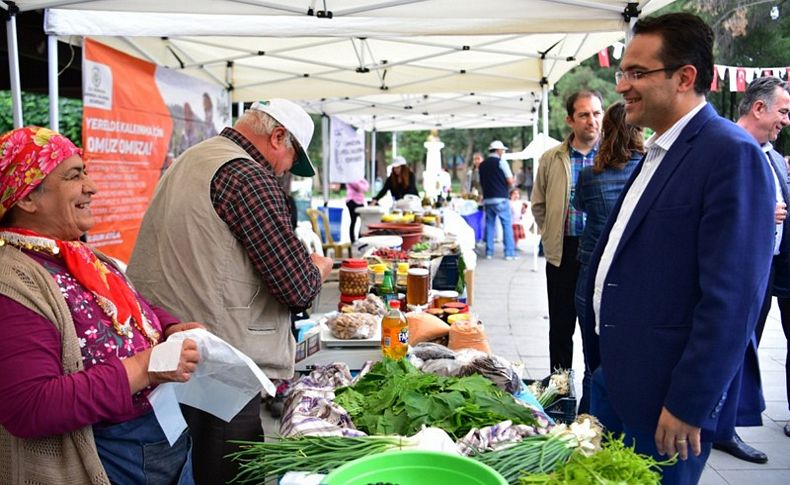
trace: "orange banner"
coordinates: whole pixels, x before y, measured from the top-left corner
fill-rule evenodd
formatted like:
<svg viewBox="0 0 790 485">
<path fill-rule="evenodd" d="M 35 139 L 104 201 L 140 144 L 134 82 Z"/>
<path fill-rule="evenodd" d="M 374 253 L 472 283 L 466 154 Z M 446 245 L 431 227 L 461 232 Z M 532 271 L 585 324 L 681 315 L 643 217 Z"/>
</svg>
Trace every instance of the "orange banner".
<svg viewBox="0 0 790 485">
<path fill-rule="evenodd" d="M 91 178 L 96 182 L 99 191 L 92 204 L 92 211 L 97 222 L 88 235 L 88 242 L 110 255 L 128 262 L 145 212 L 163 168 L 167 155 L 174 123 L 156 84 L 156 66 L 86 38 L 83 48 L 83 62 L 84 84 L 83 139 L 84 155 Z"/>
</svg>

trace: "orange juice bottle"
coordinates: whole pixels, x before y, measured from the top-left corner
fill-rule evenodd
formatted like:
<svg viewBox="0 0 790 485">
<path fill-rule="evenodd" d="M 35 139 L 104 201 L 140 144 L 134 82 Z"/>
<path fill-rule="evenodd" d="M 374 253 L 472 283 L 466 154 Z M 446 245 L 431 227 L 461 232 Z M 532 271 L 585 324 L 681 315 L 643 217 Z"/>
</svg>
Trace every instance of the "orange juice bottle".
<svg viewBox="0 0 790 485">
<path fill-rule="evenodd" d="M 408 322 L 404 315 L 400 310 L 400 300 L 393 300 L 389 302 L 390 310 L 382 319 L 382 337 L 381 342 L 383 356 L 397 360 L 402 359 L 406 354 L 408 347 Z"/>
</svg>

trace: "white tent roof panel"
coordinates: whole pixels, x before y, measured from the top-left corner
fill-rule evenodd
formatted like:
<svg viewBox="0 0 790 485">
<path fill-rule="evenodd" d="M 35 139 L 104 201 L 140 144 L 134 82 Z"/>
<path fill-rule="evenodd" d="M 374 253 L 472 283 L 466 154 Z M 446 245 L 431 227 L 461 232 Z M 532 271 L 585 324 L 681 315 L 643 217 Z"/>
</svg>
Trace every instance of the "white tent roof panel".
<svg viewBox="0 0 790 485">
<path fill-rule="evenodd" d="M 67 40 L 73 36 L 89 36 L 128 53 L 232 89 L 232 101 L 250 101 L 271 97 L 282 97 L 301 101 L 317 111 L 332 115 L 337 102 L 346 111 L 345 98 L 358 103 L 346 117 L 356 116 L 357 125 L 383 130 L 396 125 L 393 116 L 408 125 L 447 126 L 465 123 L 475 126 L 524 125 L 533 120 L 531 97 L 527 108 L 513 97 L 540 91 L 540 80 L 545 77 L 550 87 L 579 62 L 623 37 L 626 24 L 622 16 L 628 0 L 181 0 L 24 0 L 17 2 L 20 9 L 49 8 L 44 29 Z M 487 98 L 482 104 L 486 112 L 470 112 L 468 102 L 442 106 L 429 104 L 423 111 L 406 114 L 403 106 L 390 106 L 381 114 L 389 96 L 457 97 L 499 93 L 499 103 Z M 673 0 L 641 0 L 642 16 L 669 3 Z M 332 19 L 305 15 L 309 8 L 332 10 Z"/>
</svg>

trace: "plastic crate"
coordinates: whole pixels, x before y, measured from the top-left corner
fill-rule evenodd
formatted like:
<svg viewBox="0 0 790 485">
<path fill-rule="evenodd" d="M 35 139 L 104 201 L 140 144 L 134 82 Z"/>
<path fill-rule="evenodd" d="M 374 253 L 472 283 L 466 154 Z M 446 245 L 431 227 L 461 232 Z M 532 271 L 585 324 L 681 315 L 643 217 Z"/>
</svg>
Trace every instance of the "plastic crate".
<svg viewBox="0 0 790 485">
<path fill-rule="evenodd" d="M 574 377 L 574 372 L 571 368 L 569 371 L 569 395 L 558 399 L 544 408 L 546 414 L 559 423 L 571 424 L 576 418 L 577 414 L 577 398 L 575 390 Z M 551 375 L 540 380 L 543 386 L 547 386 Z M 532 384 L 536 380 L 524 379 L 526 385 Z"/>
<path fill-rule="evenodd" d="M 341 242 L 341 225 L 344 208 L 332 207 L 318 207 L 318 209 L 328 215 L 328 220 L 331 234 L 334 241 L 337 242 Z M 324 226 L 319 223 L 319 229 L 321 233 L 322 240 L 326 241 L 326 237 L 324 233 Z"/>
</svg>

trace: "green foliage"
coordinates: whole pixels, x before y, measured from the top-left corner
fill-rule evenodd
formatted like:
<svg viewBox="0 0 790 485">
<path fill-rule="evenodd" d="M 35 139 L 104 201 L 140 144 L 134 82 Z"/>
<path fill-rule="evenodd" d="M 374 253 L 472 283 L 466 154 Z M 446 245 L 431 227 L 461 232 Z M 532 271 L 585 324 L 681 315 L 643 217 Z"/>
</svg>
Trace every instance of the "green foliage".
<svg viewBox="0 0 790 485">
<path fill-rule="evenodd" d="M 619 439 L 612 438 L 611 434 L 601 450 L 589 456 L 578 453 L 573 454 L 567 463 L 561 463 L 554 472 L 548 473 L 526 474 L 520 478 L 520 485 L 565 485 L 576 484 L 580 485 L 621 484 L 660 485 L 661 481 L 661 467 L 669 466 L 677 462 L 675 457 L 660 462 L 649 456 L 636 453 L 633 448 L 624 444 L 622 435 Z"/>
<path fill-rule="evenodd" d="M 81 147 L 82 139 L 82 101 L 77 99 L 59 98 L 60 130 L 55 130 L 66 136 L 76 144 Z M 49 128 L 49 97 L 45 95 L 22 92 L 22 107 L 23 121 L 25 125 L 35 125 Z M 0 134 L 13 129 L 13 117 L 12 100 L 10 91 L 0 91 Z"/>
<path fill-rule="evenodd" d="M 396 434 L 407 436 L 419 431 L 423 425 L 439 427 L 455 438 L 463 437 L 471 428 L 489 426 L 505 420 L 511 420 L 515 424 L 535 425 L 536 421 L 530 409 L 516 402 L 512 396 L 501 391 L 489 380 L 479 375 L 458 378 L 422 373 L 405 360 L 396 361 L 387 358 L 376 364 L 355 386 L 337 389 L 335 402 L 348 412 L 357 428 L 369 434 L 382 435 Z"/>
<path fill-rule="evenodd" d="M 567 98 L 575 92 L 584 89 L 599 91 L 604 99 L 604 108 L 621 99 L 620 95 L 616 93 L 615 88 L 614 75 L 617 64 L 617 60 L 611 59 L 612 67 L 606 68 L 598 67 L 597 55 L 584 61 L 573 70 L 565 74 L 555 86 L 554 93 L 550 92 L 549 101 L 549 135 L 561 141 L 571 133 L 565 121 L 567 114 L 565 105 Z"/>
</svg>

